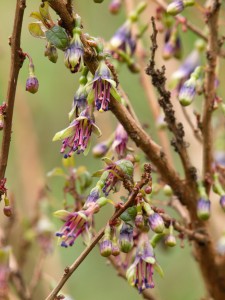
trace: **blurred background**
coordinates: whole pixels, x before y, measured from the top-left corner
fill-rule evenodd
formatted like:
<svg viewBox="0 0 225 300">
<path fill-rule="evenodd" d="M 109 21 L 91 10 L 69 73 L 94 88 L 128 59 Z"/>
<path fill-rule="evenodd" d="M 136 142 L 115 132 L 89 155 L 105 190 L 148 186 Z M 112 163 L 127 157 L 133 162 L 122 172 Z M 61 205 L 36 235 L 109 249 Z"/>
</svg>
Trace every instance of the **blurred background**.
<svg viewBox="0 0 225 300">
<path fill-rule="evenodd" d="M 28 74 L 28 64 L 26 60 L 20 73 L 17 91 L 10 156 L 7 171 L 7 186 L 15 201 L 16 219 L 13 231 L 8 242 L 12 244 L 15 257 L 23 257 L 23 252 L 27 251 L 26 259 L 24 259 L 21 271 L 25 271 L 25 279 L 28 284 L 32 276 L 34 267 L 39 257 L 38 247 L 32 247 L 28 252 L 24 239 L 16 225 L 17 221 L 25 227 L 29 220 L 35 215 L 41 192 L 47 188 L 48 199 L 51 207 L 43 210 L 49 213 L 49 217 L 56 230 L 62 225 L 51 215 L 53 211 L 61 208 L 63 199 L 63 180 L 59 178 L 47 179 L 46 174 L 55 167 L 61 167 L 60 142 L 52 142 L 52 138 L 56 132 L 66 127 L 68 123 L 68 114 L 70 110 L 74 94 L 78 86 L 78 75 L 73 75 L 64 67 L 63 58 L 63 53 L 59 51 L 59 58 L 57 64 L 50 63 L 44 55 L 45 44 L 43 40 L 33 38 L 28 31 L 28 25 L 32 20 L 29 16 L 32 11 L 38 11 L 40 0 L 27 1 L 27 7 L 25 12 L 21 46 L 24 52 L 28 52 L 33 59 L 40 86 L 37 94 L 33 95 L 25 92 L 25 85 Z M 127 299 L 132 300 L 142 299 L 141 295 L 124 280 L 118 277 L 115 270 L 107 263 L 106 259 L 100 256 L 97 247 L 90 254 L 67 283 L 62 291 L 73 299 L 78 300 L 90 299 L 99 300 Z M 156 273 L 155 278 L 156 287 L 153 291 L 157 300 L 197 300 L 204 295 L 204 289 L 199 271 L 189 244 L 186 241 L 183 249 L 178 245 L 173 249 L 158 248 L 156 253 L 157 258 L 165 273 L 165 279 L 160 278 Z M 103 4 L 96 4 L 91 0 L 75 0 L 75 12 L 81 15 L 85 31 L 94 36 L 102 36 L 106 41 L 110 39 L 116 30 L 124 21 L 126 17 L 124 9 L 116 16 L 111 15 L 108 10 L 109 0 L 105 0 Z M 62 248 L 56 243 L 58 239 L 54 238 L 54 250 L 41 265 L 43 275 L 32 299 L 43 299 L 49 292 L 52 284 L 60 278 L 65 267 L 69 265 L 77 258 L 84 248 L 80 239 L 69 249 Z M 0 1 L 1 16 L 0 21 L 0 98 L 4 101 L 7 89 L 10 61 L 10 50 L 8 44 L 8 39 L 12 31 L 13 22 L 16 0 L 12 1 Z M 124 65 L 120 71 L 119 79 L 131 102 L 142 124 L 147 124 L 149 133 L 156 139 L 154 122 L 138 74 L 131 74 Z M 117 123 L 112 113 L 108 112 L 103 114 L 96 113 L 96 122 L 103 132 L 102 141 L 114 130 Z M 91 152 L 87 157 L 75 156 L 76 166 L 86 165 L 91 173 L 101 168 L 101 162 L 93 158 Z M 183 58 L 193 49 L 194 38 L 193 34 L 187 34 L 184 41 Z M 104 225 L 112 210 L 108 207 L 97 218 L 98 227 Z M 149 6 L 145 15 L 145 23 L 149 22 L 151 17 L 155 12 L 155 4 L 149 0 Z M 179 63 L 173 58 L 169 63 L 167 69 L 169 73 L 176 69 Z M 150 46 L 149 31 L 145 35 L 146 54 Z M 176 155 L 172 154 L 174 159 L 179 167 Z M 194 160 L 200 160 L 197 152 Z M 196 22 L 198 22 L 198 12 L 196 12 Z M 163 40 L 161 35 L 159 41 Z M 1 219 L 5 218 L 2 214 Z"/>
</svg>

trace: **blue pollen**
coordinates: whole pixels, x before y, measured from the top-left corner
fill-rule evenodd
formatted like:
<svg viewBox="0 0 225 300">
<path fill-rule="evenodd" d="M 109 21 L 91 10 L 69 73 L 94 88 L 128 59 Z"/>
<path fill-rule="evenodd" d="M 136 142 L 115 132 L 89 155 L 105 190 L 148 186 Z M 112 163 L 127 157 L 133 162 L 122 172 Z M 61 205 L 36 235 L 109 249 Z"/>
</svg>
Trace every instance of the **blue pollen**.
<svg viewBox="0 0 225 300">
<path fill-rule="evenodd" d="M 68 157 L 68 155 L 66 154 L 64 154 L 64 158 L 67 159 Z"/>
<path fill-rule="evenodd" d="M 64 235 L 61 233 L 57 232 L 54 234 L 58 237 L 62 237 Z"/>
<path fill-rule="evenodd" d="M 67 248 L 68 246 L 63 240 L 61 243 L 61 246 Z"/>
</svg>

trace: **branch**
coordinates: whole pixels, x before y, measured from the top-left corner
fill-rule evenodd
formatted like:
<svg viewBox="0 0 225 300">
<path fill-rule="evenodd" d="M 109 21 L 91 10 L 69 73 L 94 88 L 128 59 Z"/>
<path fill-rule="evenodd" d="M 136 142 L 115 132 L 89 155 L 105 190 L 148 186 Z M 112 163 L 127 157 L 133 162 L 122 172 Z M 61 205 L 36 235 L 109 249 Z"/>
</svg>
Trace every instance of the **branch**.
<svg viewBox="0 0 225 300">
<path fill-rule="evenodd" d="M 168 125 L 169 130 L 173 133 L 174 137 L 171 142 L 171 144 L 179 155 L 181 159 L 187 180 L 189 181 L 195 186 L 196 177 L 194 173 L 195 171 L 191 164 L 189 156 L 187 150 L 187 145 L 184 139 L 185 132 L 182 123 L 177 123 L 174 109 L 170 99 L 172 94 L 166 89 L 166 85 L 165 66 L 162 67 L 161 70 L 157 69 L 155 65 L 155 54 L 158 47 L 157 42 L 157 34 L 158 32 L 156 28 L 155 23 L 154 17 L 151 18 L 152 24 L 153 32 L 151 36 L 152 45 L 151 50 L 151 55 L 148 67 L 146 69 L 146 73 L 151 76 L 153 85 L 157 90 L 159 94 L 160 98 L 158 100 L 159 104 L 162 108 L 165 114 L 165 120 Z"/>
<path fill-rule="evenodd" d="M 66 267 L 64 271 L 64 273 L 62 277 L 56 286 L 46 299 L 47 300 L 55 300 L 56 297 L 59 292 L 70 277 L 83 261 L 93 249 L 103 236 L 104 234 L 105 228 L 104 226 L 97 234 L 93 239 L 90 244 L 80 255 L 74 262 L 70 267 Z M 127 201 L 121 208 L 116 211 L 109 221 L 109 224 L 113 223 L 128 207 L 132 206 L 133 203 L 138 193 L 143 186 L 148 183 L 149 178 L 148 175 L 147 171 L 142 175 L 142 179 L 135 186 Z"/>
<path fill-rule="evenodd" d="M 206 67 L 205 86 L 205 101 L 203 111 L 202 127 L 203 139 L 203 177 L 205 180 L 205 184 L 207 192 L 209 194 L 211 184 L 207 177 L 211 176 L 212 172 L 213 154 L 213 133 L 211 121 L 213 109 L 213 104 L 216 94 L 216 85 L 215 87 L 216 77 L 217 56 L 218 50 L 218 27 L 219 13 L 221 2 L 218 0 L 210 0 L 208 4 L 210 5 L 209 10 L 207 16 L 207 21 L 209 32 L 208 38 L 207 57 L 208 62 Z"/>
<path fill-rule="evenodd" d="M 12 35 L 10 39 L 11 51 L 11 65 L 8 85 L 7 98 L 6 102 L 7 104 L 7 110 L 4 125 L 3 131 L 3 135 L 1 147 L 0 166 L 0 179 L 4 179 L 7 165 L 11 138 L 13 113 L 16 90 L 18 77 L 20 69 L 23 63 L 24 57 L 21 50 L 20 45 L 21 34 L 24 11 L 26 6 L 26 0 L 17 0 L 16 10 L 15 14 L 13 31 Z"/>
</svg>

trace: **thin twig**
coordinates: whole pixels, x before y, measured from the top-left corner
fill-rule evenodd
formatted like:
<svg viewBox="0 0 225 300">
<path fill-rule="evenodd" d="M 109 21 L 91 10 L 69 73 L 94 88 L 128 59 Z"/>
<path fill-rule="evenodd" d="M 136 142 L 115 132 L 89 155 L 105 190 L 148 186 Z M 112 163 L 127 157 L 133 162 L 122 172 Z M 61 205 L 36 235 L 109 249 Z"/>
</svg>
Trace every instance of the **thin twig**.
<svg viewBox="0 0 225 300">
<path fill-rule="evenodd" d="M 168 161 L 165 156 L 159 145 L 156 144 L 134 120 L 125 107 L 119 103 L 111 96 L 110 105 L 111 110 L 126 130 L 130 137 L 154 164 L 157 168 L 161 176 L 166 183 L 169 184 L 182 203 L 188 207 L 190 214 L 193 228 L 196 229 L 200 228 L 205 232 L 207 232 L 206 223 L 199 220 L 198 219 L 196 211 L 196 204 L 198 197 L 197 191 L 192 185 L 182 181 L 173 167 Z M 208 291 L 214 299 L 220 300 L 224 300 L 225 278 L 224 269 L 220 268 L 216 263 L 216 254 L 210 237 L 208 243 L 195 242 L 194 244 L 199 265 Z M 83 43 L 86 49 L 85 63 L 92 73 L 94 73 L 98 65 L 98 61 L 87 43 Z M 87 248 L 85 251 L 75 264 L 80 264 L 92 249 Z M 71 30 L 71 15 L 68 20 L 66 18 L 63 20 L 67 30 Z M 61 17 L 66 17 L 59 9 L 57 12 Z M 51 3 L 60 3 L 60 0 L 56 0 Z M 55 298 L 46 298 L 49 300 Z M 96 244 L 99 239 L 97 239 Z"/>
<path fill-rule="evenodd" d="M 182 123 L 177 123 L 174 109 L 170 99 L 172 94 L 167 90 L 166 86 L 165 65 L 160 70 L 156 68 L 155 58 L 155 54 L 158 47 L 157 40 L 157 34 L 158 32 L 156 28 L 155 23 L 154 17 L 151 18 L 152 24 L 153 32 L 151 36 L 152 45 L 151 50 L 151 55 L 148 67 L 146 69 L 146 73 L 151 76 L 153 85 L 157 90 L 160 96 L 158 100 L 159 104 L 162 108 L 165 114 L 165 120 L 168 125 L 169 130 L 173 133 L 174 136 L 170 144 L 174 147 L 174 149 L 179 155 L 182 162 L 186 177 L 187 180 L 191 182 L 194 187 L 194 183 L 196 180 L 196 176 L 195 171 L 190 161 L 190 158 L 187 149 L 187 144 L 184 139 L 185 131 L 184 133 L 184 128 Z"/>
<path fill-rule="evenodd" d="M 221 2 L 218 0 L 212 0 L 208 1 L 209 9 L 207 16 L 207 23 L 209 31 L 208 39 L 207 52 L 207 61 L 205 81 L 205 101 L 203 109 L 202 129 L 203 137 L 203 177 L 205 180 L 205 186 L 208 194 L 211 186 L 210 180 L 206 180 L 211 176 L 212 172 L 213 154 L 213 137 L 212 122 L 211 122 L 213 110 L 213 103 L 215 99 L 216 95 L 216 85 L 215 87 L 216 77 L 217 56 L 218 50 L 218 26 L 219 14 Z"/>
<path fill-rule="evenodd" d="M 70 277 L 79 266 L 92 250 L 104 235 L 105 228 L 104 226 L 97 234 L 93 239 L 90 244 L 80 255 L 69 268 L 67 266 L 62 277 L 56 286 L 46 299 L 47 300 L 54 300 L 59 292 Z M 109 221 L 109 224 L 113 223 L 126 209 L 132 205 L 139 191 L 148 181 L 148 176 L 142 176 L 142 177 L 141 181 L 136 184 L 126 203 L 119 209 L 116 211 Z"/>
<path fill-rule="evenodd" d="M 155 123 L 157 122 L 160 115 L 160 110 L 156 96 L 153 88 L 151 83 L 146 75 L 145 68 L 146 66 L 145 61 L 145 57 L 144 53 L 145 53 L 144 47 L 141 39 L 140 39 L 137 44 L 136 55 L 138 63 L 140 66 L 140 81 L 143 87 L 143 89 L 146 95 L 147 100 L 155 121 Z M 160 143 L 162 146 L 163 150 L 165 153 L 168 159 L 169 163 L 173 164 L 173 160 L 172 156 L 169 142 L 168 137 L 165 131 L 158 128 L 157 133 Z M 128 16 L 134 9 L 134 2 L 131 0 L 125 0 L 124 3 L 126 8 L 126 12 Z M 133 31 L 134 35 L 138 35 L 138 30 L 137 25 L 135 22 L 133 26 Z"/>
<path fill-rule="evenodd" d="M 11 51 L 11 65 L 8 85 L 7 98 L 6 102 L 7 104 L 7 110 L 4 125 L 3 131 L 3 135 L 1 147 L 0 166 L 0 179 L 4 178 L 7 165 L 10 145 L 12 128 L 12 122 L 14 106 L 15 97 L 18 77 L 20 69 L 23 63 L 24 57 L 21 50 L 20 44 L 22 25 L 24 12 L 26 5 L 26 0 L 17 0 L 13 31 L 12 35 L 10 39 Z"/>
<path fill-rule="evenodd" d="M 196 128 L 195 128 L 194 124 L 193 124 L 191 119 L 187 111 L 187 109 L 182 106 L 182 110 L 185 118 L 187 122 L 191 128 L 195 137 L 199 142 L 200 143 L 202 143 L 202 136 L 200 134 L 199 130 Z"/>
</svg>

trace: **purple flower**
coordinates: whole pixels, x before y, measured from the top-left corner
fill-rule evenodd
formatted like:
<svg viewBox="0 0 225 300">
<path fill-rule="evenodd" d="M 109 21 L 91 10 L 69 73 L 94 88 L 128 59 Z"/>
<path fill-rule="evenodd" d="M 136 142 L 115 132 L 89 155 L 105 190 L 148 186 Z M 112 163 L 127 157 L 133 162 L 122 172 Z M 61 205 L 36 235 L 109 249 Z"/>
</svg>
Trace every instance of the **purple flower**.
<svg viewBox="0 0 225 300">
<path fill-rule="evenodd" d="M 115 134 L 115 139 L 112 145 L 112 149 L 115 150 L 118 155 L 119 158 L 122 158 L 126 156 L 127 151 L 128 135 L 124 128 L 120 123 L 117 127 Z"/>
<path fill-rule="evenodd" d="M 133 245 L 133 230 L 132 226 L 129 225 L 124 223 L 120 231 L 119 240 L 120 250 L 125 253 L 127 253 L 132 249 Z"/>
<path fill-rule="evenodd" d="M 175 86 L 179 88 L 183 82 L 189 78 L 189 77 L 200 63 L 200 58 L 199 51 L 197 50 L 193 50 L 185 60 L 178 70 L 172 74 L 171 83 L 172 86 Z"/>
<path fill-rule="evenodd" d="M 163 58 L 165 59 L 169 59 L 174 56 L 174 57 L 179 58 L 181 57 L 181 40 L 178 34 L 176 29 L 168 29 L 165 34 L 165 43 L 163 51 Z"/>
<path fill-rule="evenodd" d="M 112 78 L 112 74 L 110 70 L 106 64 L 104 60 L 103 60 L 101 61 L 100 61 L 98 69 L 96 71 L 94 78 L 89 84 L 93 85 L 92 86 L 92 91 L 89 95 L 88 98 L 89 104 L 92 100 L 94 100 L 96 109 L 101 112 L 109 110 L 110 96 L 111 93 L 115 99 L 116 98 L 119 102 L 120 98 L 117 91 L 116 90 L 116 83 Z"/>
<path fill-rule="evenodd" d="M 86 210 L 82 210 L 77 212 L 68 212 L 64 210 L 60 210 L 55 212 L 55 216 L 59 217 L 61 220 L 65 222 L 61 229 L 56 233 L 56 236 L 60 237 L 62 239 L 61 246 L 66 248 L 73 245 L 77 237 L 87 229 L 90 225 L 92 217 L 95 212 L 99 210 L 99 206 L 96 204 L 97 205 L 92 205 L 87 208 Z"/>
<path fill-rule="evenodd" d="M 201 197 L 198 201 L 197 206 L 197 214 L 198 218 L 202 220 L 206 220 L 209 219 L 210 215 L 210 208 L 211 204 L 210 200 L 202 198 Z"/>
<path fill-rule="evenodd" d="M 101 133 L 99 129 L 95 124 L 94 122 L 94 118 L 89 115 L 89 113 L 88 108 L 81 113 L 79 117 L 72 121 L 69 127 L 59 132 L 53 137 L 53 141 L 59 140 L 63 140 L 63 145 L 61 149 L 61 153 L 65 152 L 66 148 L 70 149 L 68 153 L 64 155 L 65 158 L 70 157 L 73 152 L 75 152 L 79 154 L 85 151 L 86 147 L 87 149 L 89 144 L 91 133 L 93 132 L 100 137 Z"/>
<path fill-rule="evenodd" d="M 164 231 L 165 227 L 164 222 L 161 216 L 157 213 L 153 212 L 154 213 L 151 213 L 148 220 L 149 220 L 149 223 L 150 227 L 152 230 L 153 231 L 157 233 L 162 233 Z"/>
<path fill-rule="evenodd" d="M 129 57 L 133 56 L 134 53 L 136 48 L 136 40 L 132 37 L 131 30 L 131 22 L 132 21 L 128 20 L 119 28 L 111 39 L 110 41 L 110 45 L 112 49 L 112 54 L 114 57 L 115 58 L 121 61 L 123 61 L 123 59 L 119 52 L 120 51 L 125 52 Z"/>
<path fill-rule="evenodd" d="M 124 174 L 127 176 L 132 176 L 133 174 L 133 164 L 129 160 L 123 159 L 114 162 L 106 157 L 104 160 L 106 162 L 107 166 L 106 168 L 95 173 L 93 176 L 101 176 L 99 180 L 101 187 L 102 185 L 102 190 L 106 197 L 109 193 L 112 190 L 117 191 L 119 188 L 122 179 L 120 175 Z"/>
<path fill-rule="evenodd" d="M 73 33 L 73 37 L 68 48 L 65 50 L 64 55 L 64 62 L 66 67 L 69 68 L 72 73 L 75 73 L 79 71 L 83 65 L 83 62 L 84 48 L 80 38 L 81 31 L 80 24 L 80 19 L 77 19 L 76 22 L 78 22 L 77 27 L 75 27 Z"/>
<path fill-rule="evenodd" d="M 37 92 L 39 87 L 39 83 L 37 78 L 34 76 L 29 76 L 29 77 L 26 82 L 26 91 L 27 91 L 33 94 Z"/>
<path fill-rule="evenodd" d="M 136 255 L 133 263 L 128 269 L 126 273 L 126 276 L 130 284 L 137 287 L 140 293 L 145 289 L 150 288 L 154 288 L 153 275 L 154 268 L 158 268 L 157 269 L 161 275 L 163 274 L 161 269 L 160 267 L 156 262 L 155 256 L 153 250 L 153 249 L 148 240 L 148 236 L 146 235 L 145 235 L 143 240 L 141 240 L 139 246 L 138 244 Z"/>
<path fill-rule="evenodd" d="M 172 15 L 176 15 L 183 11 L 184 7 L 185 7 L 183 1 L 181 0 L 176 0 L 174 1 L 167 6 L 167 13 Z"/>
</svg>

